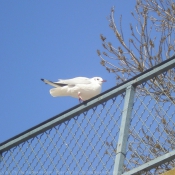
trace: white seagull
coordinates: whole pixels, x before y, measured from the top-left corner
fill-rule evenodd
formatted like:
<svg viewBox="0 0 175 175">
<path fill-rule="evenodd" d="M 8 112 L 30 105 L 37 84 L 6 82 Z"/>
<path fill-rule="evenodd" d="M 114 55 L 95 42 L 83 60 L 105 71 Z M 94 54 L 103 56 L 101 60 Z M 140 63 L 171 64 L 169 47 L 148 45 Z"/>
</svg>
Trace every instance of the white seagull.
<svg viewBox="0 0 175 175">
<path fill-rule="evenodd" d="M 87 100 L 99 94 L 100 94 L 101 90 L 102 83 L 107 81 L 105 80 L 104 80 L 100 77 L 87 78 L 85 77 L 77 77 L 75 78 L 63 80 L 61 78 L 58 82 L 54 82 L 44 79 L 40 79 L 47 84 L 52 85 L 50 86 L 56 87 L 51 89 L 50 88 L 50 93 L 53 97 L 62 96 L 70 96 L 76 98 L 78 98 L 80 102 L 83 101 Z"/>
</svg>

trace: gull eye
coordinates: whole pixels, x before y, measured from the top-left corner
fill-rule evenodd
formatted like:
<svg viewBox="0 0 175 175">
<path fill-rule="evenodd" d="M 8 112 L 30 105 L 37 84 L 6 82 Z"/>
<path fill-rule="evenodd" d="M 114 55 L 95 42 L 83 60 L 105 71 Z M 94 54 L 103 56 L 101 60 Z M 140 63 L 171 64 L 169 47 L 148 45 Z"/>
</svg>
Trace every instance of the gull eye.
<svg viewBox="0 0 175 175">
<path fill-rule="evenodd" d="M 96 79 L 99 80 L 99 78 Z"/>
</svg>

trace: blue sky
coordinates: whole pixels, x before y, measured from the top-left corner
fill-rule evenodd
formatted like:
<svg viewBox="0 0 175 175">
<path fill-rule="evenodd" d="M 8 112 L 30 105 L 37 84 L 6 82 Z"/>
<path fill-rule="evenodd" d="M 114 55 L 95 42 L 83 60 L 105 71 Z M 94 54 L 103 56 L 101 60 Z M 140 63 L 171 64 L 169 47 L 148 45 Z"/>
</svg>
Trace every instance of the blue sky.
<svg viewBox="0 0 175 175">
<path fill-rule="evenodd" d="M 107 72 L 100 64 L 100 59 L 97 55 L 96 50 L 99 49 L 103 51 L 100 38 L 100 34 L 104 34 L 110 42 L 117 46 L 117 42 L 112 31 L 108 25 L 107 16 L 109 16 L 111 8 L 114 4 L 116 21 L 122 13 L 123 17 L 123 26 L 125 35 L 130 35 L 129 24 L 133 19 L 130 14 L 134 6 L 134 1 L 119 0 L 117 1 L 112 0 L 94 1 L 90 0 L 78 1 L 57 0 L 29 1 L 20 0 L 16 1 L 5 0 L 7 1 L 0 1 L 0 88 L 1 95 L 0 102 L 0 127 L 1 129 L 0 142 L 2 142 L 66 110 L 78 104 L 78 100 L 70 97 L 64 97 L 54 98 L 50 96 L 49 92 L 50 86 L 43 83 L 40 79 L 45 78 L 53 81 L 80 76 L 90 77 L 99 76 L 107 80 L 103 87 L 103 92 L 116 85 L 115 75 Z"/>
</svg>

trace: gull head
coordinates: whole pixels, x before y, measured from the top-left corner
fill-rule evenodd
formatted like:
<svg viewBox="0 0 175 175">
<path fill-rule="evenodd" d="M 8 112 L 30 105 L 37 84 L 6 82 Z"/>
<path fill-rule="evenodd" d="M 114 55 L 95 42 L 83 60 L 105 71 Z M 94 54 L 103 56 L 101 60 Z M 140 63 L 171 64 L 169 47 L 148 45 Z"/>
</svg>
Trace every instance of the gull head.
<svg viewBox="0 0 175 175">
<path fill-rule="evenodd" d="M 92 81 L 97 83 L 101 85 L 103 82 L 106 82 L 106 80 L 104 80 L 100 77 L 94 77 L 93 76 Z"/>
</svg>

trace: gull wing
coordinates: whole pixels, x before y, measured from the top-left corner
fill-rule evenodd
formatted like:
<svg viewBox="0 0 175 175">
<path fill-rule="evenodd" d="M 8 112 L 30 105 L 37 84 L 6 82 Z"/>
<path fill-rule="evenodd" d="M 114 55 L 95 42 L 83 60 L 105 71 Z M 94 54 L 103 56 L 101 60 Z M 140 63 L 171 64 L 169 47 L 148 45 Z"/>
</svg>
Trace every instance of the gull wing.
<svg viewBox="0 0 175 175">
<path fill-rule="evenodd" d="M 58 82 L 54 82 L 57 84 L 58 83 L 59 84 L 64 84 L 69 85 L 73 86 L 71 85 L 82 84 L 90 84 L 91 82 L 89 78 L 83 77 L 77 77 L 75 78 L 62 80 L 61 78 Z"/>
<path fill-rule="evenodd" d="M 45 83 L 55 87 L 60 87 L 67 86 L 67 84 L 59 83 L 50 81 L 45 79 L 40 79 Z"/>
</svg>

